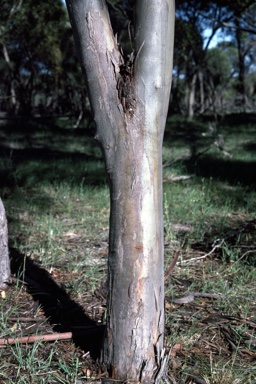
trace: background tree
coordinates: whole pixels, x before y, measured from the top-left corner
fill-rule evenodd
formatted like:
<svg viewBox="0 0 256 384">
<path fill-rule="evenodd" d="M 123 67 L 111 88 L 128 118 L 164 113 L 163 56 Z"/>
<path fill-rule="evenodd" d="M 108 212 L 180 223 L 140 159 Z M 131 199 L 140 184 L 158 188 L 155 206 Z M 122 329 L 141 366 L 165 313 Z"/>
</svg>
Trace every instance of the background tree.
<svg viewBox="0 0 256 384">
<path fill-rule="evenodd" d="M 77 120 L 72 126 L 78 126 L 83 114 L 89 113 L 88 100 L 85 88 L 80 82 L 81 70 L 77 63 L 71 29 L 67 16 L 66 8 L 60 0 L 52 4 L 18 0 L 11 3 L 3 0 L 0 5 L 0 74 L 3 80 L 0 85 L 0 110 L 9 114 L 46 115 L 51 116 L 72 114 Z M 256 6 L 253 0 L 233 2 L 229 0 L 216 0 L 206 1 L 182 0 L 177 3 L 174 75 L 171 110 L 186 115 L 212 113 L 214 105 L 209 101 L 212 96 L 208 82 L 207 55 L 208 50 L 224 39 L 234 48 L 230 57 L 233 78 L 228 87 L 229 98 L 225 100 L 229 111 L 252 111 L 254 107 L 254 92 L 249 80 L 255 71 L 255 18 Z M 118 36 L 118 43 L 122 45 L 123 52 L 125 56 L 132 50 L 132 38 L 134 27 L 130 21 L 132 17 L 132 1 L 108 0 L 107 3 L 114 34 Z M 233 72 L 235 51 L 236 73 Z M 218 96 L 218 89 L 213 90 Z M 214 39 L 218 33 L 218 41 Z M 223 45 L 218 47 L 225 49 Z"/>
<path fill-rule="evenodd" d="M 177 4 L 177 10 L 176 14 L 177 18 L 175 36 L 175 42 L 174 69 L 178 63 L 179 69 L 177 75 L 183 77 L 183 81 L 178 83 L 178 85 L 185 84 L 184 96 L 185 98 L 186 112 L 190 119 L 193 117 L 195 112 L 204 113 L 205 82 L 204 75 L 205 55 L 209 45 L 220 25 L 216 21 L 209 21 L 208 16 L 213 20 L 215 17 L 222 18 L 218 11 L 218 8 L 211 3 L 204 1 L 183 0 Z M 211 31 L 210 35 L 206 38 L 203 33 L 207 28 Z M 174 78 L 174 85 L 176 82 L 176 76 Z"/>
<path fill-rule="evenodd" d="M 217 47 L 210 49 L 206 52 L 206 67 L 205 76 L 207 79 L 207 94 L 209 102 L 208 106 L 209 105 L 215 114 L 217 114 L 217 111 L 224 111 L 224 93 L 231 80 L 232 76 L 231 64 L 227 55 L 226 51 Z"/>
<path fill-rule="evenodd" d="M 3 80 L 0 87 L 1 93 L 1 109 L 9 113 L 29 114 L 40 113 L 64 113 L 72 109 L 75 114 L 80 110 L 84 96 L 84 92 L 79 81 L 81 75 L 80 70 L 74 59 L 74 46 L 71 29 L 68 20 L 67 14 L 62 1 L 38 3 L 32 0 L 24 1 L 18 1 L 13 3 L 3 0 L 0 6 L 0 45 L 2 54 L 0 60 L 0 73 Z"/>
<path fill-rule="evenodd" d="M 229 33 L 232 37 L 232 41 L 235 45 L 237 49 L 238 61 L 238 73 L 237 84 L 238 98 L 241 98 L 238 101 L 241 106 L 243 111 L 246 111 L 246 107 L 248 104 L 248 99 L 246 93 L 246 76 L 249 72 L 249 68 L 251 63 L 251 59 L 256 45 L 256 30 L 251 27 L 254 19 L 254 24 L 255 26 L 256 16 L 256 7 L 255 2 L 248 0 L 244 2 L 239 1 L 234 3 L 229 1 L 228 3 L 228 7 L 232 15 L 231 23 L 223 25 L 226 25 Z"/>
<path fill-rule="evenodd" d="M 97 128 L 96 138 L 102 148 L 110 184 L 111 213 L 110 218 L 108 292 L 106 336 L 103 351 L 103 361 L 108 368 L 112 367 L 112 374 L 116 380 L 149 381 L 161 374 L 164 331 L 163 226 L 162 199 L 162 143 L 168 107 L 171 83 L 174 27 L 174 1 L 144 0 L 133 2 L 134 10 L 134 52 L 129 56 L 122 55 L 111 27 L 106 3 L 102 1 L 67 0 L 67 5 L 82 66 L 86 76 L 91 105 Z"/>
<path fill-rule="evenodd" d="M 4 206 L 0 197 L 0 290 L 2 290 L 6 289 L 7 285 L 10 280 L 10 265 L 8 247 L 8 236 L 7 221 Z"/>
<path fill-rule="evenodd" d="M 245 76 L 249 75 L 248 64 L 251 60 L 253 49 L 255 46 L 253 25 L 255 4 L 250 0 L 243 2 L 217 1 L 205 1 L 183 0 L 177 3 L 177 17 L 175 38 L 174 73 L 174 82 L 172 102 L 172 108 L 177 111 L 184 113 L 191 117 L 196 113 L 213 112 L 214 105 L 206 97 L 213 85 L 213 82 L 209 87 L 207 75 L 210 73 L 207 67 L 207 53 L 216 34 L 222 32 L 222 39 L 233 37 L 232 44 L 236 49 L 238 67 L 235 74 L 232 68 L 231 77 L 237 78 L 237 83 L 236 88 L 229 87 L 232 92 L 234 97 L 230 98 L 229 110 L 232 105 L 238 107 L 238 103 L 234 103 L 235 99 L 240 100 L 240 106 L 246 104 L 251 110 L 253 105 L 248 102 L 244 85 L 245 81 Z M 214 91 L 217 96 L 218 92 L 216 88 Z M 244 100 L 241 105 L 241 98 Z"/>
<path fill-rule="evenodd" d="M 180 113 L 188 110 L 188 116 L 192 118 L 194 114 L 195 102 L 196 82 L 199 76 L 200 70 L 200 64 L 204 56 L 203 47 L 203 39 L 195 25 L 181 19 L 177 19 L 175 29 L 175 45 L 174 64 L 175 78 L 173 90 L 174 96 L 175 94 L 176 111 Z M 182 97 L 183 103 L 181 100 Z"/>
</svg>

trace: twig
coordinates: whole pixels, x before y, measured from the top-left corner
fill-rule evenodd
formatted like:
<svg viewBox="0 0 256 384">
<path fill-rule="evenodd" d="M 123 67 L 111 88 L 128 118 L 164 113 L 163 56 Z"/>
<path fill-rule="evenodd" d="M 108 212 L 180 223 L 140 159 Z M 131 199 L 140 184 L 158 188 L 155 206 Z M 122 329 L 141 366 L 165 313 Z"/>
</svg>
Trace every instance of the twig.
<svg viewBox="0 0 256 384">
<path fill-rule="evenodd" d="M 180 254 L 180 250 L 178 250 L 175 254 L 175 255 L 171 263 L 168 267 L 165 273 L 164 280 L 166 281 L 167 279 L 172 273 L 174 269 L 177 262 L 178 258 Z"/>
<path fill-rule="evenodd" d="M 172 273 L 174 269 L 181 252 L 182 251 L 183 251 L 187 243 L 187 239 L 185 238 L 179 250 L 177 251 L 176 252 L 174 257 L 170 265 L 167 269 L 164 276 L 164 280 L 166 281 L 167 279 Z"/>
<path fill-rule="evenodd" d="M 196 261 L 207 258 L 209 256 L 217 249 L 221 247 L 224 241 L 224 238 L 220 243 L 214 246 L 210 252 L 198 257 L 193 258 L 186 260 L 184 260 L 180 261 L 180 264 L 184 264 L 194 262 L 192 261 Z"/>
<path fill-rule="evenodd" d="M 187 180 L 193 177 L 193 175 L 182 175 L 180 176 L 174 176 L 170 178 L 165 178 L 164 177 L 163 182 L 171 182 L 180 181 Z"/>
<path fill-rule="evenodd" d="M 48 341 L 65 340 L 69 340 L 75 337 L 77 337 L 83 335 L 88 335 L 88 331 L 89 332 L 96 329 L 98 330 L 102 327 L 97 325 L 91 325 L 93 326 L 85 325 L 87 326 L 79 327 L 73 327 L 72 326 L 73 330 L 69 332 L 55 333 L 40 335 L 33 335 L 29 336 L 4 338 L 0 338 L 0 348 L 6 347 L 7 345 L 11 345 L 17 343 L 33 343 L 37 341 Z"/>
<path fill-rule="evenodd" d="M 230 269 L 235 265 L 241 261 L 246 255 L 252 253 L 256 253 L 256 249 L 252 250 L 249 250 L 242 254 L 242 256 L 228 267 L 225 271 L 225 272 L 229 269 Z M 226 275 L 225 273 L 224 277 Z"/>
<path fill-rule="evenodd" d="M 65 332 L 63 333 L 58 333 L 39 335 L 35 335 L 23 337 L 9 338 L 4 338 L 0 339 L 0 348 L 3 348 L 7 346 L 7 345 L 11 345 L 17 343 L 22 343 L 20 344 L 29 343 L 33 343 L 37 341 L 50 341 L 63 340 L 67 340 L 72 339 L 74 333 L 70 332 Z"/>
<path fill-rule="evenodd" d="M 46 320 L 42 317 L 41 318 L 25 317 L 10 317 L 9 316 L 8 321 L 13 322 L 19 321 L 20 322 L 42 322 Z"/>
<path fill-rule="evenodd" d="M 177 304 L 187 304 L 193 301 L 195 297 L 209 298 L 216 299 L 224 299 L 225 297 L 224 295 L 220 294 L 203 293 L 197 292 L 189 292 L 186 296 L 179 298 L 174 298 L 172 301 Z"/>
</svg>

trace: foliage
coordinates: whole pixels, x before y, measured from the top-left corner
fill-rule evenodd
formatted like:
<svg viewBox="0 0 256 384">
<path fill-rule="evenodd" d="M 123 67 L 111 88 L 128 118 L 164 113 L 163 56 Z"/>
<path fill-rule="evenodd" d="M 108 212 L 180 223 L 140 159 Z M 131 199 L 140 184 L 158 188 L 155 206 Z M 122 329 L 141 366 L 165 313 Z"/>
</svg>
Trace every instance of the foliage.
<svg viewBox="0 0 256 384">
<path fill-rule="evenodd" d="M 212 77 L 214 85 L 216 88 L 220 85 L 225 85 L 227 82 L 230 76 L 231 72 L 231 64 L 227 55 L 227 53 L 218 47 L 211 49 L 207 51 L 206 57 L 208 74 Z"/>
<path fill-rule="evenodd" d="M 255 2 L 249 0 L 245 2 L 215 1 L 197 1 L 186 0 L 177 2 L 177 16 L 175 45 L 175 65 L 172 107 L 176 112 L 185 114 L 189 113 L 192 109 L 196 112 L 203 113 L 210 110 L 221 113 L 227 109 L 241 107 L 243 111 L 253 109 L 255 95 L 248 93 L 245 84 L 249 71 L 255 72 L 255 57 L 253 53 L 255 49 Z M 233 51 L 230 57 L 231 66 L 229 75 L 222 84 L 218 83 L 218 88 L 214 87 L 214 82 L 208 86 L 207 81 L 209 55 L 207 53 L 215 37 L 219 31 L 224 39 L 232 37 L 232 47 Z M 220 93 L 220 89 L 228 86 L 229 94 L 228 103 L 223 107 L 222 95 Z M 218 46 L 223 49 L 225 44 L 231 46 L 231 43 L 224 42 Z M 224 66 L 223 71 L 227 69 L 226 63 L 222 60 Z M 201 41 L 196 37 L 195 33 L 201 37 Z M 236 76 L 236 81 L 230 81 Z M 194 103 L 191 107 L 190 103 Z"/>
<path fill-rule="evenodd" d="M 81 111 L 88 111 L 88 101 L 80 68 L 77 62 L 73 39 L 65 8 L 62 1 L 38 3 L 33 0 L 10 2 L 3 0 L 0 6 L 0 43 L 1 47 L 0 66 L 0 74 L 3 80 L 0 87 L 1 92 L 0 107 L 1 111 L 10 113 L 43 114 L 66 113 L 78 116 Z M 220 87 L 227 87 L 229 95 L 225 108 L 235 111 L 239 108 L 252 110 L 256 94 L 247 84 L 251 75 L 255 70 L 255 2 L 250 0 L 238 2 L 228 1 L 201 1 L 183 0 L 176 3 L 176 24 L 173 90 L 171 108 L 183 114 L 188 114 L 188 94 L 194 74 L 205 73 L 208 66 L 208 50 L 217 33 L 221 31 L 223 42 L 218 46 L 227 52 L 231 64 L 230 81 L 224 81 Z M 133 32 L 132 10 L 134 5 L 132 1 L 108 0 L 108 4 L 111 20 L 118 42 L 122 44 L 126 56 L 133 50 L 131 39 Z M 204 78 L 204 101 L 200 92 L 200 84 L 197 79 L 194 112 L 212 110 L 212 93 L 207 86 L 207 80 Z M 223 107 L 217 106 L 219 113 L 223 113 Z M 241 106 L 241 92 L 245 94 Z M 214 89 L 217 96 L 220 89 Z M 206 38 L 205 30 L 208 34 Z"/>
<path fill-rule="evenodd" d="M 1 2 L 0 20 L 2 25 L 0 32 L 0 42 L 6 54 L 1 59 L 2 78 L 5 79 L 3 86 L 7 90 L 2 92 L 5 96 L 1 101 L 3 110 L 29 114 L 44 110 L 56 112 L 60 109 L 67 108 L 67 102 L 69 98 L 65 96 L 65 105 L 63 105 L 62 100 L 66 88 L 68 95 L 75 95 L 75 87 L 81 92 L 80 79 L 77 78 L 80 73 L 78 66 L 74 64 L 74 46 L 70 27 L 68 21 L 67 14 L 62 1 L 40 3 L 31 0 L 24 2 L 20 1 L 14 5 L 7 1 Z M 8 86 L 11 82 L 16 99 L 10 99 L 8 92 Z M 73 70 L 69 77 L 66 73 L 67 69 Z M 8 76 L 4 76 L 7 70 Z M 7 105 L 8 100 L 12 101 Z M 82 109 L 80 104 L 78 109 Z"/>
</svg>

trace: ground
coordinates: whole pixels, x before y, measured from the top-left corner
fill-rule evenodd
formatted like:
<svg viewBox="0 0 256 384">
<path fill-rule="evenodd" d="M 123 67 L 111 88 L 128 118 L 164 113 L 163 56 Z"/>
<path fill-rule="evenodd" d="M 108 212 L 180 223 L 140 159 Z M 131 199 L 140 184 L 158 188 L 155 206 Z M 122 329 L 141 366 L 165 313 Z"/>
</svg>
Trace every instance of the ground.
<svg viewBox="0 0 256 384">
<path fill-rule="evenodd" d="M 0 194 L 5 204 L 9 224 L 10 254 L 12 258 L 12 283 L 7 291 L 2 293 L 0 299 L 0 339 L 16 338 L 16 343 L 0 348 L 0 383 L 83 383 L 94 380 L 98 381 L 107 374 L 99 370 L 97 358 L 105 320 L 106 293 L 104 287 L 107 265 L 109 198 L 100 152 L 93 144 L 91 131 L 68 129 L 68 122 L 59 121 L 50 127 L 37 121 L 22 123 L 4 122 L 0 131 Z M 249 116 L 246 121 L 240 117 L 219 123 L 213 132 L 208 121 L 187 122 L 181 118 L 168 120 L 163 151 L 166 294 L 165 304 L 166 312 L 165 346 L 169 359 L 166 382 L 176 384 L 252 384 L 256 382 L 256 290 L 255 286 L 256 266 L 255 171 L 256 167 L 255 116 Z M 73 339 L 24 343 L 17 342 L 17 337 L 54 334 L 72 332 Z M 174 255 L 178 256 L 175 268 L 168 274 Z M 219 135 L 223 136 L 221 148 L 215 143 Z"/>
</svg>

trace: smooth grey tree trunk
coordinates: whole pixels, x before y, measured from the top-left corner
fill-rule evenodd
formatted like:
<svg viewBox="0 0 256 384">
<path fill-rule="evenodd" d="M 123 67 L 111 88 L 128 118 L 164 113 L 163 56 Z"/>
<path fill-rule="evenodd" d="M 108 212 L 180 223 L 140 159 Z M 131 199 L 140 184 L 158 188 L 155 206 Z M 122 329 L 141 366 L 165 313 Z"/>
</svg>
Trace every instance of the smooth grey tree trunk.
<svg viewBox="0 0 256 384">
<path fill-rule="evenodd" d="M 190 84 L 189 85 L 189 92 L 188 109 L 188 116 L 191 120 L 194 116 L 195 100 L 196 89 L 196 86 L 197 74 L 195 73 L 192 78 L 192 80 Z"/>
<path fill-rule="evenodd" d="M 2 290 L 6 289 L 10 280 L 10 265 L 8 247 L 8 236 L 7 221 L 4 206 L 0 197 L 0 290 Z"/>
<path fill-rule="evenodd" d="M 66 0 L 77 48 L 85 75 L 92 109 L 97 127 L 96 138 L 100 145 L 104 155 L 110 187 L 110 200 L 111 204 L 109 246 L 108 275 L 109 292 L 108 296 L 106 334 L 102 355 L 103 364 L 111 371 L 112 378 L 123 381 L 154 381 L 163 364 L 161 360 L 164 335 L 164 277 L 162 187 L 162 143 L 168 107 L 171 84 L 174 30 L 174 0 L 140 0 L 135 2 L 135 19 L 134 60 L 126 62 L 120 51 L 113 33 L 105 1 L 73 0 Z"/>
<path fill-rule="evenodd" d="M 204 76 L 202 70 L 199 70 L 198 75 L 199 84 L 200 98 L 200 114 L 203 114 L 205 109 L 205 102 L 204 85 Z"/>
</svg>

